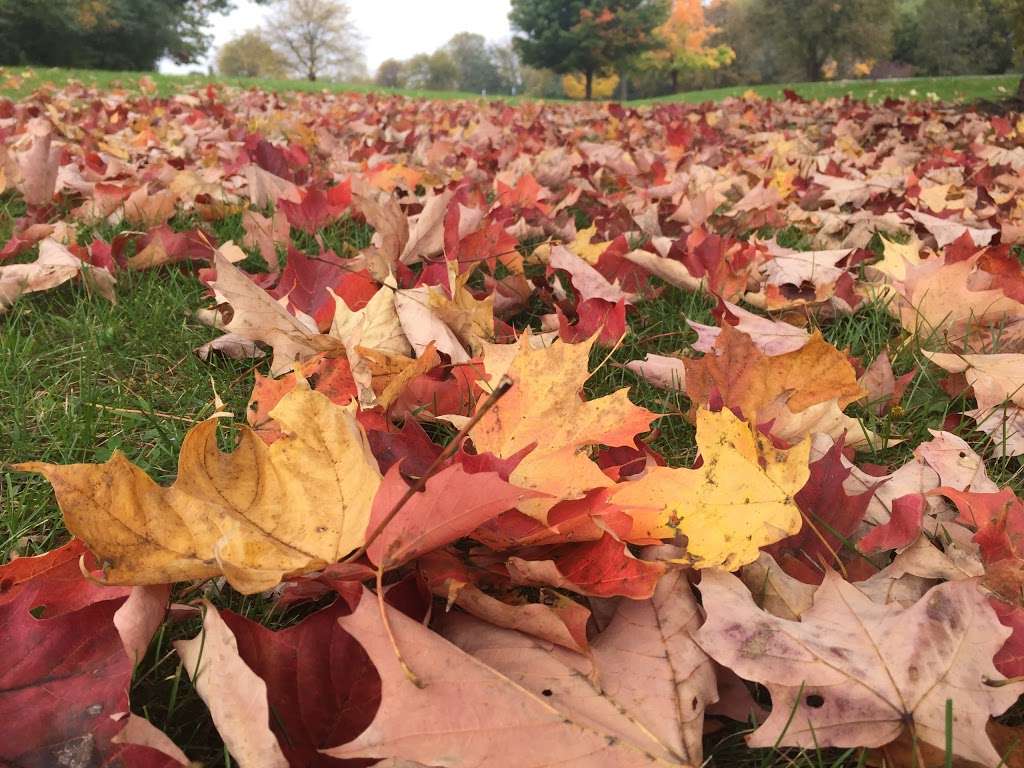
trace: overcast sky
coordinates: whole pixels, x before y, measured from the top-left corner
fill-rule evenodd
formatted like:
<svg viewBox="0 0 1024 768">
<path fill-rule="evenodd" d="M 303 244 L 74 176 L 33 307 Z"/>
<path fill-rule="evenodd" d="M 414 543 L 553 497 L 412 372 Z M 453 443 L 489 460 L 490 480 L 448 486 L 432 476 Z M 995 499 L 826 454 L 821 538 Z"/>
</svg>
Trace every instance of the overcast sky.
<svg viewBox="0 0 1024 768">
<path fill-rule="evenodd" d="M 503 41 L 511 36 L 508 22 L 509 0 L 348 0 L 354 20 L 363 38 L 367 64 L 371 74 L 382 61 L 389 58 L 404 59 L 421 52 L 432 52 L 456 33 L 466 31 L 478 33 L 493 41 Z M 212 16 L 210 32 L 214 35 L 209 57 L 214 57 L 219 45 L 246 31 L 260 26 L 270 13 L 268 7 L 257 5 L 249 0 L 238 0 L 233 14 Z M 207 61 L 200 65 L 176 66 L 166 62 L 160 69 L 165 72 L 187 72 L 207 68 Z"/>
</svg>

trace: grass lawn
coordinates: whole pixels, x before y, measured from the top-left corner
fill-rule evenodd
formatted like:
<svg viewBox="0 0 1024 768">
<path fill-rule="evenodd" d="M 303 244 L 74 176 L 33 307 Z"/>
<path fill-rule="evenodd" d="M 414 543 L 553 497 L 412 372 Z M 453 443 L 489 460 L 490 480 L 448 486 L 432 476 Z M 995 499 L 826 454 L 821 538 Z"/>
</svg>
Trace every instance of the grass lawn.
<svg viewBox="0 0 1024 768">
<path fill-rule="evenodd" d="M 220 334 L 195 320 L 195 310 L 209 303 L 193 269 L 187 265 L 142 272 L 119 271 L 116 305 L 88 292 L 81 281 L 72 281 L 54 290 L 22 297 L 0 321 L 0 416 L 7 438 L 0 442 L 0 563 L 13 554 L 41 554 L 66 540 L 66 535 L 50 484 L 42 478 L 9 472 L 8 464 L 20 461 L 103 462 L 118 448 L 161 483 L 176 476 L 179 446 L 188 429 L 214 412 L 217 395 L 242 423 L 256 370 L 267 374 L 269 362 L 232 361 L 218 355 L 203 363 L 192 350 Z M 616 350 L 595 348 L 588 391 L 593 398 L 627 385 L 635 402 L 664 415 L 655 425 L 659 435 L 652 445 L 674 466 L 690 466 L 695 458 L 694 428 L 683 416 L 690 404 L 683 395 L 653 388 L 625 369 L 624 363 L 651 353 L 677 353 L 697 338 L 686 320 L 713 324 L 712 300 L 705 294 L 666 288 L 658 299 L 639 303 L 630 318 L 628 335 Z M 888 349 L 897 375 L 918 370 L 901 407 L 880 418 L 864 407 L 848 410 L 883 437 L 906 437 L 906 444 L 883 451 L 862 453 L 859 461 L 899 467 L 946 417 L 971 407 L 963 398 L 952 399 L 940 388 L 937 370 L 926 362 L 916 341 L 897 345 L 901 327 L 884 305 L 873 303 L 848 316 L 820 325 L 826 340 L 867 362 Z M 164 627 L 137 673 L 132 692 L 133 703 L 193 757 L 212 767 L 232 765 L 169 642 L 196 633 L 195 621 Z M 852 94 L 871 99 L 900 96 L 977 99 L 999 98 L 1016 89 L 1017 77 L 1001 76 L 755 87 L 760 96 L 777 97 L 788 86 L 815 99 Z M 737 729 L 709 745 L 709 763 L 716 766 L 797 766 L 805 768 L 860 764 L 861 752 L 825 753 L 747 749 Z M 18 98 L 48 83 L 63 84 L 73 79 L 102 88 L 138 87 L 139 74 L 36 69 L 32 74 L 10 69 L 0 73 L 0 94 Z M 985 466 L 994 481 L 1024 494 L 1024 468 L 1018 459 L 992 459 Z M 324 234 L 328 247 L 367 247 L 367 229 L 344 220 Z M 296 81 L 217 80 L 236 85 L 295 91 L 354 88 Z M 0 195 L 0 245 L 6 242 L 23 210 L 19 197 Z M 150 75 L 162 95 L 207 84 L 211 78 Z M 245 615 L 266 617 L 269 603 L 263 598 L 234 596 L 220 603 Z M 209 224 L 219 242 L 243 239 L 238 215 Z M 982 455 L 991 454 L 991 438 L 971 430 L 969 421 L 955 430 Z M 743 94 L 745 87 L 670 96 L 689 103 Z M 805 246 L 798 233 L 786 232 L 779 238 L 794 249 Z M 270 626 L 285 626 L 296 618 L 286 613 L 269 618 Z M 178 217 L 171 225 L 184 231 L 196 222 Z M 82 228 L 79 242 L 91 242 L 95 230 Z M 99 232 L 107 242 L 117 233 L 107 228 Z M 537 318 L 522 316 L 518 325 L 532 324 Z M 415 96 L 467 96 L 414 92 Z M 310 239 L 309 253 L 319 252 Z"/>
<path fill-rule="evenodd" d="M 105 461 L 117 447 L 162 484 L 174 480 L 180 443 L 191 426 L 214 413 L 215 392 L 242 423 L 255 369 L 267 374 L 268 362 L 232 361 L 219 356 L 201 362 L 192 350 L 218 334 L 194 319 L 194 310 L 206 304 L 204 289 L 188 266 L 121 274 L 116 305 L 88 292 L 80 281 L 20 299 L 0 323 L 0 414 L 9 438 L 0 444 L 0 563 L 14 553 L 35 555 L 61 544 L 67 537 L 50 485 L 43 478 L 7 471 L 7 464 L 28 459 L 61 463 Z M 665 415 L 654 424 L 660 435 L 651 444 L 674 466 L 690 466 L 695 458 L 694 427 L 683 417 L 689 402 L 683 395 L 654 388 L 624 368 L 623 363 L 650 353 L 674 353 L 696 339 L 686 320 L 714 323 L 709 296 L 668 287 L 657 300 L 640 303 L 631 317 L 629 334 L 615 351 L 595 347 L 588 393 L 593 398 L 627 385 L 635 402 Z M 196 634 L 197 621 L 165 625 L 136 674 L 131 694 L 134 705 L 192 756 L 212 767 L 233 765 L 169 643 Z M 962 400 L 949 400 L 915 346 L 903 346 L 893 359 L 897 375 L 915 368 L 920 371 L 900 410 L 878 419 L 864 409 L 850 411 L 883 436 L 907 436 L 907 444 L 882 452 L 861 454 L 860 460 L 897 466 L 910 459 L 911 450 L 948 416 L 969 406 Z M 818 768 L 857 764 L 860 753 L 749 750 L 742 739 L 746 727 L 740 724 L 708 745 L 710 765 Z M 820 328 L 830 342 L 870 361 L 899 334 L 898 324 L 883 305 L 874 304 Z M 286 627 L 305 614 L 268 614 L 270 603 L 259 597 L 242 597 L 228 590 L 217 603 L 274 627 Z M 1024 476 L 1016 458 L 987 462 L 992 479 L 1024 493 Z M 342 221 L 328 236 L 337 245 L 366 246 L 365 232 Z M 6 240 L 19 206 L 9 198 L 0 198 L 0 242 Z M 213 225 L 220 240 L 239 239 L 238 222 L 231 218 Z M 990 450 L 989 437 L 964 429 L 962 435 L 983 455 Z M 184 229 L 189 221 L 173 222 Z"/>
<path fill-rule="evenodd" d="M 739 96 L 751 91 L 765 98 L 782 98 L 784 90 L 792 90 L 806 98 L 821 100 L 846 96 L 873 101 L 895 98 L 958 100 L 974 101 L 979 99 L 996 100 L 1004 99 L 1016 92 L 1020 77 L 1016 75 L 994 75 L 842 81 L 730 87 L 688 92 L 637 102 L 643 104 L 679 101 L 689 103 L 716 101 Z M 203 75 L 168 75 L 156 73 L 118 72 L 28 67 L 0 69 L 0 96 L 15 98 L 26 96 L 46 84 L 61 86 L 73 81 L 101 89 L 120 88 L 138 91 L 140 78 L 147 76 L 154 82 L 158 95 L 165 96 L 215 83 L 245 88 L 253 87 L 276 92 L 362 92 L 383 91 L 430 99 L 478 99 L 478 94 L 451 91 L 399 90 L 382 89 L 372 85 L 344 84 L 298 80 L 278 80 L 212 77 Z"/>
</svg>

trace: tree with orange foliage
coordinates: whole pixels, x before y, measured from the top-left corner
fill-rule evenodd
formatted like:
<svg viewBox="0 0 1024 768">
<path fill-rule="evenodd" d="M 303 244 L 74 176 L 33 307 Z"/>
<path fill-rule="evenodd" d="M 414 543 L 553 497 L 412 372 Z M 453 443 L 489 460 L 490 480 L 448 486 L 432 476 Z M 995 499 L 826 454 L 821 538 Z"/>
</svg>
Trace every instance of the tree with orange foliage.
<svg viewBox="0 0 1024 768">
<path fill-rule="evenodd" d="M 643 64 L 645 68 L 666 73 L 671 77 L 672 93 L 678 92 L 680 74 L 706 69 L 718 69 L 735 61 L 735 51 L 728 45 L 709 45 L 709 40 L 720 30 L 705 20 L 703 0 L 674 0 L 669 18 L 654 32 L 663 45 L 645 54 Z"/>
</svg>

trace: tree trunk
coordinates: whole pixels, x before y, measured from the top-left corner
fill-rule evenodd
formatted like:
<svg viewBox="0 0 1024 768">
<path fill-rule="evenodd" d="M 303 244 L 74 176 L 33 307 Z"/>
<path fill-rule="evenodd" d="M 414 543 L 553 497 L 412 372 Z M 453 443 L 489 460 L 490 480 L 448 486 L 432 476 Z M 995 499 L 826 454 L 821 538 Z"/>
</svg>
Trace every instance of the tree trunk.
<svg viewBox="0 0 1024 768">
<path fill-rule="evenodd" d="M 587 70 L 585 73 L 585 98 L 588 102 L 592 100 L 593 88 L 593 76 L 594 74 L 592 70 Z"/>
<path fill-rule="evenodd" d="M 317 73 L 314 71 L 310 70 L 307 74 L 307 79 L 311 82 L 315 82 L 317 79 Z"/>
<path fill-rule="evenodd" d="M 678 93 L 678 85 L 679 75 L 678 70 L 673 69 L 671 73 L 671 92 L 674 94 Z"/>
<path fill-rule="evenodd" d="M 817 59 L 817 57 L 808 57 L 806 64 L 806 77 L 809 82 L 814 82 L 820 80 L 822 76 L 821 70 L 822 64 Z"/>
<path fill-rule="evenodd" d="M 1024 74 L 1022 77 L 1019 83 L 1017 93 L 1017 100 L 1024 103 Z"/>
</svg>

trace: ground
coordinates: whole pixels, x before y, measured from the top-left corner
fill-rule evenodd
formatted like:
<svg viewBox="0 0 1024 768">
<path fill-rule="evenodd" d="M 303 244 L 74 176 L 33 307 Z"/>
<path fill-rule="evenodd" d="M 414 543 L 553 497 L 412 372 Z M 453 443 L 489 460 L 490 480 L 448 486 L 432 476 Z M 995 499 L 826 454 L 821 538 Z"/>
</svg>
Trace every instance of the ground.
<svg viewBox="0 0 1024 768">
<path fill-rule="evenodd" d="M 821 99 L 846 95 L 878 102 L 888 97 L 901 98 L 956 100 L 1001 100 L 1015 93 L 1020 77 L 1008 75 L 905 78 L 890 80 L 865 80 L 744 86 L 685 92 L 640 103 L 681 101 L 691 103 L 718 100 L 752 91 L 766 98 L 781 98 L 785 90 L 792 90 L 807 98 Z M 358 86 L 299 80 L 282 80 L 212 77 L 204 75 L 173 75 L 42 68 L 10 68 L 0 71 L 0 96 L 17 97 L 26 95 L 47 82 L 58 86 L 74 81 L 106 88 L 137 89 L 140 77 L 148 77 L 160 95 L 167 95 L 181 88 L 201 87 L 210 83 L 221 83 L 241 87 L 285 92 L 294 91 L 366 92 L 380 90 L 372 86 Z M 384 90 L 417 97 L 453 99 L 478 97 L 477 94 L 444 91 Z"/>
<path fill-rule="evenodd" d="M 192 351 L 219 334 L 196 320 L 193 313 L 210 302 L 192 267 L 176 265 L 157 270 L 119 273 L 116 305 L 103 300 L 78 281 L 20 300 L 0 321 L 0 414 L 8 439 L 0 443 L 0 562 L 13 553 L 30 554 L 49 550 L 67 538 L 48 482 L 8 472 L 8 464 L 27 459 L 60 463 L 102 462 L 119 448 L 161 483 L 174 478 L 178 448 L 187 429 L 214 413 L 218 396 L 227 410 L 242 416 L 251 391 L 253 371 L 266 371 L 266 362 L 234 361 L 216 356 L 204 363 Z M 663 415 L 656 424 L 660 434 L 652 446 L 673 466 L 689 466 L 695 457 L 693 428 L 684 416 L 689 404 L 683 395 L 654 388 L 623 367 L 650 352 L 668 354 L 683 349 L 697 337 L 686 321 L 713 323 L 713 302 L 704 294 L 665 286 L 659 298 L 638 304 L 624 340 L 613 349 L 596 347 L 588 393 L 594 397 L 628 385 L 633 401 Z M 882 436 L 901 435 L 907 442 L 887 450 L 861 453 L 862 462 L 899 467 L 931 429 L 970 406 L 964 396 L 951 399 L 941 387 L 939 374 L 926 363 L 916 342 L 892 345 L 900 326 L 881 301 L 865 303 L 855 314 L 819 324 L 828 342 L 867 362 L 889 347 L 896 375 L 919 370 L 899 409 L 880 417 L 856 406 L 850 413 Z M 194 625 L 185 623 L 163 631 L 134 679 L 133 704 L 193 756 L 211 766 L 231 764 L 169 645 L 171 638 L 193 634 Z M 876 100 L 891 96 L 952 99 L 998 98 L 1015 88 L 1017 78 L 1011 76 L 754 87 L 761 96 L 778 97 L 786 87 L 812 99 L 844 94 Z M 708 759 L 716 766 L 763 765 L 824 766 L 861 764 L 862 755 L 744 749 L 740 731 L 712 739 Z M 0 78 L 0 94 L 16 98 L 48 82 L 81 81 L 107 87 L 139 87 L 134 74 L 10 70 Z M 1016 457 L 986 461 L 989 474 L 998 483 L 1024 493 L 1024 468 Z M 323 235 L 329 242 L 359 249 L 368 245 L 368 230 L 345 219 Z M 0 195 L 0 244 L 7 241 L 24 209 L 17 194 Z M 240 217 L 234 214 L 209 225 L 219 242 L 243 239 Z M 225 594 L 225 603 L 245 615 L 262 616 L 269 610 L 265 601 Z M 158 93 L 209 82 L 206 78 L 152 77 Z M 674 96 L 684 102 L 715 100 L 746 93 L 746 87 Z M 761 231 L 800 251 L 811 248 L 797 229 Z M 965 427 L 959 431 L 982 456 L 991 453 L 991 438 Z M 80 229 L 78 243 L 89 243 L 96 233 L 109 242 L 124 227 Z M 268 88 L 319 90 L 321 84 L 238 82 Z M 196 222 L 180 215 L 170 222 L 177 231 L 189 230 Z M 296 615 L 285 613 L 268 619 L 275 626 L 295 621 Z M 877 237 L 869 246 L 881 253 Z M 524 324 L 536 324 L 537 318 L 524 317 Z"/>
</svg>

